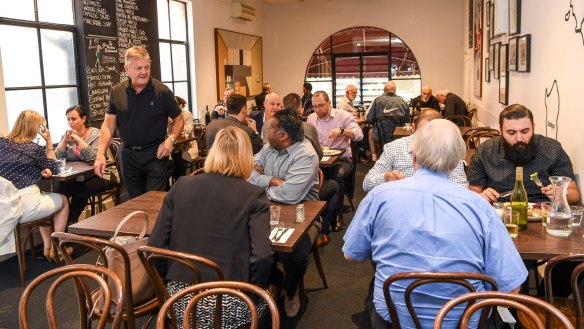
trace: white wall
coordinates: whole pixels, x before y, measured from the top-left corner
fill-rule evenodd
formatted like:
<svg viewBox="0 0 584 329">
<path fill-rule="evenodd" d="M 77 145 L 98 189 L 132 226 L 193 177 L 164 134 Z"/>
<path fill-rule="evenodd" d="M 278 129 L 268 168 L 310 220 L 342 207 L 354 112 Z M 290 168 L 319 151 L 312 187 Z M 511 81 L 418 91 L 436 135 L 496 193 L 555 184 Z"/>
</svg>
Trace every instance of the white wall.
<svg viewBox="0 0 584 329">
<path fill-rule="evenodd" d="M 306 67 L 314 51 L 325 38 L 343 29 L 355 26 L 371 26 L 384 29 L 397 35 L 411 48 L 419 63 L 422 75 L 422 85 L 431 84 L 435 89 L 447 88 L 463 97 L 463 57 L 466 41 L 466 37 L 461 28 L 465 23 L 465 0 L 379 0 L 357 1 L 353 0 L 331 1 L 314 0 L 276 5 L 265 5 L 264 54 L 264 80 L 271 83 L 274 91 L 284 94 L 291 92 L 301 93 Z"/>
<path fill-rule="evenodd" d="M 576 24 L 572 16 L 567 23 L 564 18 L 569 9 L 570 1 L 573 4 L 579 27 L 584 16 L 584 0 L 571 0 L 553 1 L 533 0 L 522 1 L 521 20 L 521 34 L 531 34 L 531 73 L 509 72 L 509 104 L 518 103 L 525 105 L 534 113 L 535 132 L 546 136 L 546 101 L 545 92 L 552 87 L 553 81 L 557 80 L 559 100 L 555 91 L 547 101 L 549 117 L 554 117 L 559 108 L 559 118 L 556 122 L 550 118 L 551 123 L 557 124 L 557 138 L 571 158 L 576 173 L 584 173 L 584 150 L 581 145 L 584 140 L 582 101 L 580 78 L 584 76 L 584 37 L 574 32 Z M 483 82 L 483 95 L 481 99 L 473 97 L 472 101 L 479 109 L 479 118 L 486 123 L 497 122 L 499 113 L 506 106 L 498 103 L 498 80 L 491 77 L 490 83 Z M 547 135 L 555 139 L 556 131 L 548 128 Z M 488 50 L 485 42 L 485 57 L 488 56 Z"/>
<path fill-rule="evenodd" d="M 252 21 L 247 21 L 240 19 L 232 18 L 230 15 L 231 0 L 195 0 L 192 2 L 193 14 L 195 53 L 196 99 L 197 105 L 190 108 L 194 111 L 208 105 L 212 109 L 214 105 L 218 102 L 217 95 L 216 69 L 214 29 L 218 28 L 253 35 L 262 36 L 263 32 L 263 3 L 252 0 L 241 1 L 256 8 L 256 18 Z M 266 53 L 264 44 L 264 55 Z M 266 77 L 264 73 L 264 81 Z"/>
</svg>

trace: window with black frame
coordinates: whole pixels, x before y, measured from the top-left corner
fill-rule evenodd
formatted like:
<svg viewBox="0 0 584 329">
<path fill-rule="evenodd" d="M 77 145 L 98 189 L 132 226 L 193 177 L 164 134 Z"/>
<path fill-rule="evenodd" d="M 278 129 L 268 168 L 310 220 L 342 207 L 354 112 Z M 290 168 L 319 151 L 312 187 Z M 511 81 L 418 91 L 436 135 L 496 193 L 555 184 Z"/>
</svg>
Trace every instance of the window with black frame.
<svg viewBox="0 0 584 329">
<path fill-rule="evenodd" d="M 338 100 L 345 95 L 345 89 L 348 84 L 354 85 L 359 89 L 359 93 L 353 104 L 369 103 L 383 93 L 384 83 L 390 79 L 396 81 L 397 87 L 397 94 L 401 96 L 407 101 L 421 94 L 421 72 L 416 58 L 409 47 L 395 34 L 379 28 L 359 26 L 342 30 L 326 38 L 317 48 L 309 62 L 305 76 L 305 82 L 310 82 L 313 86 L 313 91 L 322 90 L 326 91 L 330 96 L 335 107 Z"/>
<path fill-rule="evenodd" d="M 188 26 L 187 13 L 187 5 L 185 2 L 172 0 L 158 0 L 158 22 L 161 76 L 161 81 L 171 89 L 175 95 L 183 98 L 191 105 L 189 59 Z M 189 107 L 197 118 L 197 114 L 193 107 Z"/>
</svg>

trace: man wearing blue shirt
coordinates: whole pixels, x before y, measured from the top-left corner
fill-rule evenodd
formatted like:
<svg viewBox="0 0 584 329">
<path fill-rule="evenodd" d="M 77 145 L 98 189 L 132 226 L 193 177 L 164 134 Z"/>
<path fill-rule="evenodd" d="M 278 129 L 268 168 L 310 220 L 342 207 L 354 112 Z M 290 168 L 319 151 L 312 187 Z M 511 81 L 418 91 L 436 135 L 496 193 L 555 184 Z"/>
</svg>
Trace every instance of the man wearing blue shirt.
<svg viewBox="0 0 584 329">
<path fill-rule="evenodd" d="M 498 282 L 499 290 L 517 292 L 527 275 L 527 271 L 504 225 L 489 203 L 463 186 L 449 180 L 448 175 L 465 155 L 465 146 L 458 129 L 453 123 L 443 119 L 437 119 L 428 123 L 416 132 L 411 143 L 415 173 L 412 177 L 379 185 L 372 190 L 361 203 L 351 224 L 344 237 L 343 252 L 347 260 L 361 262 L 371 259 L 376 269 L 372 302 L 376 308 L 371 312 L 373 328 L 390 328 L 391 321 L 384 298 L 383 285 L 385 279 L 396 273 L 416 271 L 447 272 L 472 272 L 490 275 Z M 457 289 L 449 289 L 441 283 L 417 288 L 413 295 L 414 305 L 423 328 L 431 328 L 436 314 L 443 304 L 460 293 Z M 414 324 L 403 302 L 403 293 L 408 283 L 399 281 L 391 286 L 391 294 L 395 301 L 402 328 L 414 328 Z M 451 311 L 448 316 L 450 320 L 459 318 L 461 312 Z M 472 282 L 478 292 L 486 289 L 482 283 Z M 453 320 L 451 328 L 455 328 L 458 321 Z"/>
</svg>

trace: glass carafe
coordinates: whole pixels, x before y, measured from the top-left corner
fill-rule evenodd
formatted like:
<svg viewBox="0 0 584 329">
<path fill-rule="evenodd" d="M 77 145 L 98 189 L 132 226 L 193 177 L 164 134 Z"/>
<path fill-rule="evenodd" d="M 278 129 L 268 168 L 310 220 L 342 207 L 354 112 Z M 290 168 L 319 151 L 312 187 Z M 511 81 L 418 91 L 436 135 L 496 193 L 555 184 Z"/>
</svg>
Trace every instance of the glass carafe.
<svg viewBox="0 0 584 329">
<path fill-rule="evenodd" d="M 572 226 L 573 220 L 572 220 L 570 207 L 567 200 L 567 192 L 568 186 L 571 181 L 571 178 L 563 176 L 550 176 L 550 180 L 554 193 L 552 202 L 547 217 L 546 230 L 548 234 L 556 236 L 565 237 L 571 235 L 572 231 Z"/>
</svg>

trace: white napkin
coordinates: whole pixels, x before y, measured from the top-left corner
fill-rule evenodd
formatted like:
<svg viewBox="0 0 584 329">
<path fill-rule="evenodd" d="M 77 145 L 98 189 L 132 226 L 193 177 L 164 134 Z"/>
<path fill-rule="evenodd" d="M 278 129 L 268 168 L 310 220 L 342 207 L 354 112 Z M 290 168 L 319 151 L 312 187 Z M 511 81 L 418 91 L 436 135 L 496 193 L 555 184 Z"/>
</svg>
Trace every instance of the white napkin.
<svg viewBox="0 0 584 329">
<path fill-rule="evenodd" d="M 321 160 L 321 161 L 325 162 L 329 160 L 331 157 L 329 156 L 323 156 Z"/>
<path fill-rule="evenodd" d="M 274 228 L 270 234 L 270 237 L 269 237 L 272 242 L 276 242 L 275 239 L 277 237 L 280 237 L 278 240 L 277 243 L 285 243 L 295 230 L 294 228 L 287 228 L 286 232 L 281 236 L 279 235 L 283 233 L 284 228 Z"/>
<path fill-rule="evenodd" d="M 64 172 L 57 175 L 53 175 L 59 177 L 64 177 L 69 176 L 77 172 L 77 170 L 72 170 L 72 167 L 69 167 L 68 170 L 64 171 Z"/>
</svg>

